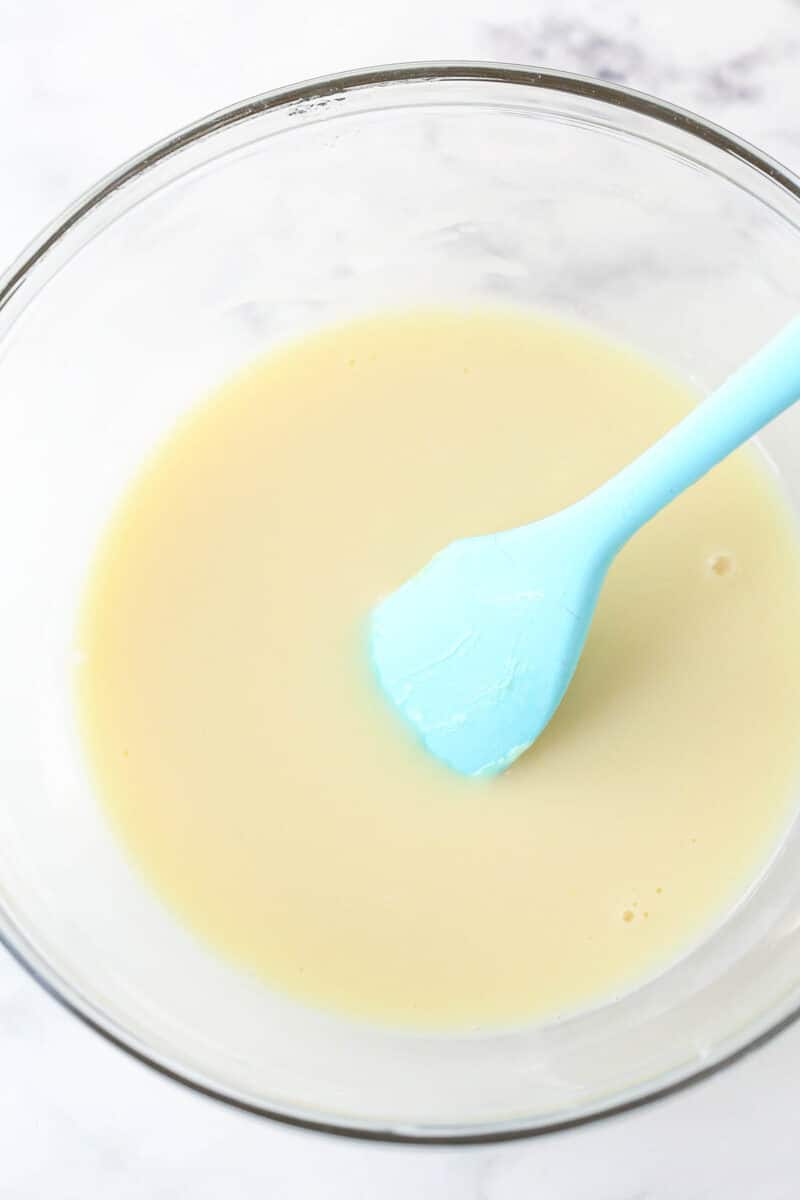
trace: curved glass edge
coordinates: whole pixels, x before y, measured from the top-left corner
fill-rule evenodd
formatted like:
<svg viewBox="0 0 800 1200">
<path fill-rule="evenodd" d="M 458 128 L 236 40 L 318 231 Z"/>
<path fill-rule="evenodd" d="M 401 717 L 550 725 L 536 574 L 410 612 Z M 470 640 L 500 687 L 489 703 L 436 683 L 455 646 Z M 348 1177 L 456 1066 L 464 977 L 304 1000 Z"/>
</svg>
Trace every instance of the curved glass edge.
<svg viewBox="0 0 800 1200">
<path fill-rule="evenodd" d="M 575 95 L 631 111 L 679 129 L 735 157 L 800 200 L 800 179 L 785 166 L 729 131 L 681 107 L 628 87 L 569 72 L 511 64 L 472 61 L 434 61 L 418 63 L 389 65 L 313 78 L 297 85 L 271 90 L 220 110 L 182 128 L 129 159 L 99 181 L 49 224 L 0 277 L 0 313 L 31 270 L 70 230 L 103 201 L 139 175 L 189 145 L 270 110 L 282 108 L 299 110 L 339 95 L 361 89 L 397 83 L 475 81 L 505 83 Z"/>
</svg>

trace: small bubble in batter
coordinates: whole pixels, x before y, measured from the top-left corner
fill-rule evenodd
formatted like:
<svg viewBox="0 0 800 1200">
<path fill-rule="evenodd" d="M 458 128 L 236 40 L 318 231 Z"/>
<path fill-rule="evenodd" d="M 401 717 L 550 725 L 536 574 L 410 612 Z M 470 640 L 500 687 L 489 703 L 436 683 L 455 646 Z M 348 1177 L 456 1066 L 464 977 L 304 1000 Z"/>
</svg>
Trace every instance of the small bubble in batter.
<svg viewBox="0 0 800 1200">
<path fill-rule="evenodd" d="M 733 556 L 728 553 L 721 552 L 714 555 L 708 560 L 708 568 L 710 572 L 719 577 L 731 575 L 736 570 L 736 562 Z"/>
</svg>

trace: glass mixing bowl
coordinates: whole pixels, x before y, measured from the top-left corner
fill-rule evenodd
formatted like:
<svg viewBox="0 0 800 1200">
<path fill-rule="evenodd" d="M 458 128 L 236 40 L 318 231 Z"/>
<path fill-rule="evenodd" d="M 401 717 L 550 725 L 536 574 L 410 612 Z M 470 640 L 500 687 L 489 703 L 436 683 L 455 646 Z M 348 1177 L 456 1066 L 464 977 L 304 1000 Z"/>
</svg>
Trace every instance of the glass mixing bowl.
<svg viewBox="0 0 800 1200">
<path fill-rule="evenodd" d="M 51 226 L 7 273 L 0 288 L 0 538 L 6 557 L 0 630 L 2 761 L 0 817 L 0 932 L 10 950 L 51 992 L 98 1031 L 157 1068 L 205 1092 L 260 1113 L 365 1136 L 458 1141 L 553 1129 L 641 1102 L 714 1070 L 795 1018 L 800 1004 L 800 832 L 796 825 L 759 882 L 715 933 L 660 977 L 616 1002 L 547 1026 L 437 1037 L 358 1025 L 272 995 L 197 944 L 141 882 L 97 808 L 77 746 L 68 690 L 76 599 L 96 537 L 125 481 L 174 419 L 233 367 L 279 340 L 351 313 L 423 301 L 500 301 L 542 306 L 587 322 L 657 358 L 704 390 L 712 387 L 800 308 L 800 182 L 751 147 L 693 116 L 622 88 L 565 74 L 492 65 L 434 64 L 377 70 L 320 80 L 246 101 L 168 138 L 104 180 Z M 762 438 L 793 505 L 800 506 L 800 412 L 789 411 Z"/>
</svg>

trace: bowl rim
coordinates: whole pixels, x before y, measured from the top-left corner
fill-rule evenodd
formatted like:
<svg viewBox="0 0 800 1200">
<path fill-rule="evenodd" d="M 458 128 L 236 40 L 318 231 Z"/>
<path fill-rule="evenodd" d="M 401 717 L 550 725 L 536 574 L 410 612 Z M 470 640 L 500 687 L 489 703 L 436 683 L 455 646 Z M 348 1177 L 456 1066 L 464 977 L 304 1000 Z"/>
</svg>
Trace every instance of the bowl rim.
<svg viewBox="0 0 800 1200">
<path fill-rule="evenodd" d="M 363 68 L 321 76 L 261 93 L 216 111 L 172 133 L 121 164 L 78 197 L 35 237 L 0 277 L 0 315 L 39 264 L 52 253 L 65 236 L 117 190 L 191 144 L 271 110 L 317 102 L 372 86 L 426 82 L 511 83 L 535 90 L 571 94 L 632 112 L 678 129 L 734 157 L 800 201 L 800 177 L 740 137 L 686 109 L 624 85 L 555 69 L 477 60 L 432 60 Z M 714 1075 L 759 1048 L 800 1019 L 800 1006 L 743 1034 L 738 1045 L 715 1060 L 645 1087 L 640 1093 L 620 1100 L 600 1099 L 591 1111 L 534 1124 L 516 1123 L 479 1130 L 447 1131 L 405 1126 L 400 1130 L 293 1113 L 245 1099 L 205 1081 L 137 1044 L 135 1039 L 55 971 L 8 915 L 0 910 L 8 925 L 0 930 L 0 944 L 53 999 L 103 1038 L 164 1077 L 236 1109 L 306 1130 L 370 1141 L 433 1145 L 478 1145 L 561 1132 L 634 1110 L 676 1093 Z"/>
</svg>

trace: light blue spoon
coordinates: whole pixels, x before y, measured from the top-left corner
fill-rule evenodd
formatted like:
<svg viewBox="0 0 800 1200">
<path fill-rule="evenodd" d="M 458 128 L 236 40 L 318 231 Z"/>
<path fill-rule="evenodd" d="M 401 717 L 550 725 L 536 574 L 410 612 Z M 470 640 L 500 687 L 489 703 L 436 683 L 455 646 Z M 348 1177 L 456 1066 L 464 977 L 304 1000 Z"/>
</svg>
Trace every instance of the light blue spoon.
<svg viewBox="0 0 800 1200">
<path fill-rule="evenodd" d="M 575 671 L 608 566 L 626 541 L 661 509 L 800 397 L 800 317 L 783 331 L 672 430 L 601 488 L 559 513 L 512 531 L 455 541 L 443 550 L 417 575 L 377 605 L 370 619 L 370 649 L 373 666 L 384 692 L 432 754 L 464 775 L 490 775 L 503 771 L 529 747 L 550 721 Z"/>
</svg>

